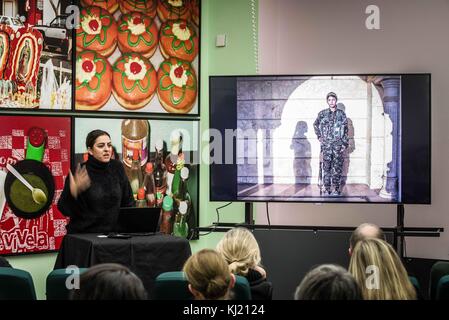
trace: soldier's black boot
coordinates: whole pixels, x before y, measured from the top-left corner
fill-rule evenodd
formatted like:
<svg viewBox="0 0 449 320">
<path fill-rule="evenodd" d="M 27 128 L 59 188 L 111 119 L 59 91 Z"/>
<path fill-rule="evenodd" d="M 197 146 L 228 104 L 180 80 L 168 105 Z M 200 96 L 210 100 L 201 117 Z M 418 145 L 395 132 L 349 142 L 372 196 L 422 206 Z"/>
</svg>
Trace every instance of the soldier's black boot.
<svg viewBox="0 0 449 320">
<path fill-rule="evenodd" d="M 332 196 L 340 196 L 341 194 L 340 190 L 338 188 L 334 188 L 336 189 L 332 192 Z"/>
</svg>

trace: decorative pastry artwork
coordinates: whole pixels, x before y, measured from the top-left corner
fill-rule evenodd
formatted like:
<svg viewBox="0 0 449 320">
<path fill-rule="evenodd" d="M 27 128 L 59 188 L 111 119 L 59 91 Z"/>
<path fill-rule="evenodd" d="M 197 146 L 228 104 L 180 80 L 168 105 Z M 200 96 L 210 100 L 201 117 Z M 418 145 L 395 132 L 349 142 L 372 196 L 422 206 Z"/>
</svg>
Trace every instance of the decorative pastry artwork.
<svg viewBox="0 0 449 320">
<path fill-rule="evenodd" d="M 81 5 L 84 7 L 97 6 L 102 8 L 106 10 L 111 14 L 113 14 L 118 10 L 119 6 L 119 0 L 81 0 Z"/>
<path fill-rule="evenodd" d="M 115 62 L 113 69 L 113 92 L 116 99 L 125 109 L 132 110 L 139 109 L 146 105 L 153 97 L 157 86 L 157 80 L 156 71 L 150 61 L 140 54 L 132 53 L 126 53 Z"/>
<path fill-rule="evenodd" d="M 166 110 L 171 113 L 188 113 L 192 108 L 196 98 L 197 92 L 197 82 L 195 72 L 190 63 L 186 61 L 172 57 L 162 62 L 158 71 L 158 82 L 157 93 L 160 101 Z"/>
<path fill-rule="evenodd" d="M 162 24 L 160 32 L 161 33 L 160 42 L 160 46 L 161 52 L 164 58 L 174 57 L 191 62 L 195 59 L 198 53 L 198 44 L 199 42 L 198 37 L 192 25 L 190 25 L 186 20 L 170 20 Z"/>
<path fill-rule="evenodd" d="M 191 16 L 191 10 L 190 1 L 184 0 L 158 0 L 157 12 L 160 20 L 164 22 L 168 20 L 176 20 L 181 19 L 186 20 L 190 20 Z"/>
<path fill-rule="evenodd" d="M 80 26 L 76 32 L 76 87 L 75 110 L 121 111 L 155 113 L 198 114 L 198 87 L 197 74 L 199 62 L 199 1 L 189 0 L 119 0 L 115 1 L 81 0 L 82 8 L 80 18 Z M 98 63 L 85 63 L 85 58 L 94 54 L 103 64 L 112 66 L 112 76 L 109 75 L 109 71 L 99 66 L 101 73 L 94 70 Z M 107 97 L 107 93 L 112 91 L 113 95 Z M 100 87 L 96 89 L 95 85 L 100 83 Z"/>
<path fill-rule="evenodd" d="M 107 59 L 98 53 L 91 51 L 84 51 L 77 55 L 76 64 L 76 73 L 75 86 L 77 94 L 75 95 L 76 101 L 77 109 L 82 110 L 96 110 L 102 107 L 108 100 L 111 95 L 112 83 L 112 69 Z"/>
<path fill-rule="evenodd" d="M 157 0 L 119 0 L 120 4 L 120 9 L 123 14 L 126 14 L 132 12 L 139 12 L 148 15 L 153 18 L 156 16 Z"/>
<path fill-rule="evenodd" d="M 76 31 L 76 37 L 77 51 L 79 52 L 87 50 L 91 50 L 96 52 L 105 57 L 110 56 L 116 48 L 117 44 L 117 24 L 113 16 L 106 10 L 96 6 L 82 8 L 80 15 L 80 27 Z"/>
<path fill-rule="evenodd" d="M 134 12 L 122 15 L 119 22 L 118 41 L 119 50 L 124 53 L 133 52 L 142 54 L 147 58 L 153 56 L 158 44 L 158 29 L 156 23 L 153 18 L 138 12 Z"/>
<path fill-rule="evenodd" d="M 191 6 L 192 20 L 196 25 L 197 26 L 199 26 L 200 16 L 200 4 L 199 6 L 200 0 L 192 0 L 190 3 Z"/>
</svg>

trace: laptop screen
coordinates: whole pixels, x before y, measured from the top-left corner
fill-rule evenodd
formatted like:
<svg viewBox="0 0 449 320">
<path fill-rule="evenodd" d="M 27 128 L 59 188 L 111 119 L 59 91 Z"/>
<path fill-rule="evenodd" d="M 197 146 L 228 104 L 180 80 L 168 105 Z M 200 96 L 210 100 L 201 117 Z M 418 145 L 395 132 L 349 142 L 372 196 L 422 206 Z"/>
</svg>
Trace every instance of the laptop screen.
<svg viewBox="0 0 449 320">
<path fill-rule="evenodd" d="M 144 208 L 128 207 L 120 208 L 120 210 L 116 230 L 117 232 L 124 233 L 154 233 L 158 231 L 160 215 L 161 208 Z"/>
</svg>

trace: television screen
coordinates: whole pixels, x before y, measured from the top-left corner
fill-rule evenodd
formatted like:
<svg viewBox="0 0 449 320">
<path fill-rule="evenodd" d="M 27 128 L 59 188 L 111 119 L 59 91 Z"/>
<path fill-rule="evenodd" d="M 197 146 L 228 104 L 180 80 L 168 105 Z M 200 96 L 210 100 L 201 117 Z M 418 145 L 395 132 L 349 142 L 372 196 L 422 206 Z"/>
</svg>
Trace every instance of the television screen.
<svg viewBox="0 0 449 320">
<path fill-rule="evenodd" d="M 210 78 L 210 201 L 362 202 L 421 204 L 430 204 L 430 74 L 370 74 L 366 75 L 235 76 L 214 76 Z"/>
</svg>

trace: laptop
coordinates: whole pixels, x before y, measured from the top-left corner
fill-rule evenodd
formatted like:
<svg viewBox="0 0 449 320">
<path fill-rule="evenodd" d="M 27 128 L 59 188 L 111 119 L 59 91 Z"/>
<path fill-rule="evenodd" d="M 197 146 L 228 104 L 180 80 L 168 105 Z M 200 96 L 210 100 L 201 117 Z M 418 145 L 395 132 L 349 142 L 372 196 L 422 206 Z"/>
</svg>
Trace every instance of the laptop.
<svg viewBox="0 0 449 320">
<path fill-rule="evenodd" d="M 142 235 L 150 235 L 154 234 L 158 231 L 160 215 L 161 208 L 144 208 L 128 207 L 120 208 L 116 229 L 116 233 L 117 232 L 124 235 L 133 235 L 137 236 Z"/>
</svg>

